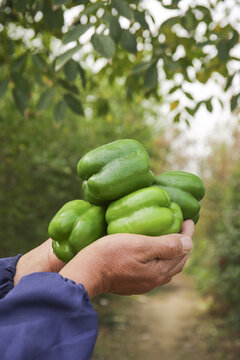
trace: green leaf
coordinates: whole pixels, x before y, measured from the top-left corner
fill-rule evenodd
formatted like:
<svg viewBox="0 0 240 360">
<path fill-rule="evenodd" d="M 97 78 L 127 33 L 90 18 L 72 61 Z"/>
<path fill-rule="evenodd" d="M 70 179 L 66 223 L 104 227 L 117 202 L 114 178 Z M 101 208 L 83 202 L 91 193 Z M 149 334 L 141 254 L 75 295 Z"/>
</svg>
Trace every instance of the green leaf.
<svg viewBox="0 0 240 360">
<path fill-rule="evenodd" d="M 32 61 L 35 66 L 40 70 L 43 70 L 44 69 L 46 64 L 45 63 L 41 55 L 39 54 L 33 54 L 32 57 Z"/>
<path fill-rule="evenodd" d="M 137 44 L 135 35 L 131 33 L 127 30 L 122 30 L 122 34 L 121 36 L 120 43 L 123 48 L 129 52 L 136 54 L 137 52 Z"/>
<path fill-rule="evenodd" d="M 109 105 L 107 100 L 103 98 L 101 98 L 97 100 L 96 105 L 96 110 L 98 115 L 101 116 L 106 114 L 107 112 L 108 114 L 109 109 Z"/>
<path fill-rule="evenodd" d="M 206 19 L 208 24 L 212 19 L 211 13 L 209 8 L 206 7 L 201 5 L 198 5 L 194 8 L 197 10 L 201 11 L 204 16 L 204 20 L 206 21 Z"/>
<path fill-rule="evenodd" d="M 232 82 L 233 79 L 235 74 L 234 74 L 230 76 L 228 76 L 225 88 L 224 89 L 225 91 L 228 90 L 229 87 L 231 86 Z"/>
<path fill-rule="evenodd" d="M 63 10 L 60 8 L 54 9 L 50 1 L 44 1 L 43 4 L 44 4 L 43 9 L 43 21 L 46 28 L 47 29 L 53 31 L 51 30 L 55 30 L 62 29 L 60 28 L 64 25 Z"/>
<path fill-rule="evenodd" d="M 175 86 L 170 89 L 169 94 L 171 94 L 178 90 L 178 88 L 179 90 L 181 86 L 177 85 L 179 86 Z"/>
<path fill-rule="evenodd" d="M 231 98 L 231 111 L 234 111 L 236 109 L 237 105 L 238 99 L 240 96 L 240 94 L 238 94 L 234 96 Z"/>
<path fill-rule="evenodd" d="M 101 7 L 104 5 L 102 2 L 98 2 L 94 4 L 91 4 L 85 7 L 85 9 L 81 12 L 81 16 L 84 15 L 88 15 L 94 13 Z"/>
<path fill-rule="evenodd" d="M 76 53 L 81 49 L 82 45 L 78 44 L 78 45 L 73 48 L 72 48 L 68 50 L 64 53 L 57 57 L 56 60 L 55 66 L 56 70 L 57 71 L 62 68 L 65 63 L 72 58 L 72 56 Z"/>
<path fill-rule="evenodd" d="M 65 89 L 69 91 L 70 91 L 75 94 L 79 94 L 79 91 L 75 84 L 70 83 L 66 80 L 62 79 L 58 79 L 58 83 Z"/>
<path fill-rule="evenodd" d="M 78 64 L 78 69 L 81 79 L 83 88 L 85 89 L 86 87 L 86 77 L 84 69 L 82 68 L 80 64 Z"/>
<path fill-rule="evenodd" d="M 136 65 L 135 65 L 131 71 L 132 74 L 138 74 L 143 72 L 147 70 L 152 64 L 153 63 L 152 60 L 148 62 L 143 62 Z"/>
<path fill-rule="evenodd" d="M 41 111 L 47 109 L 51 104 L 53 100 L 55 94 L 55 90 L 54 88 L 50 88 L 46 90 L 41 94 L 41 95 L 38 101 L 37 106 L 36 106 L 38 111 Z"/>
<path fill-rule="evenodd" d="M 65 34 L 63 38 L 63 42 L 64 44 L 68 43 L 72 41 L 78 40 L 80 36 L 84 34 L 87 30 L 92 27 L 92 24 L 86 23 L 88 24 L 81 25 L 83 24 L 78 24 L 73 27 Z"/>
<path fill-rule="evenodd" d="M 184 16 L 181 19 L 182 26 L 187 30 L 190 31 L 192 31 L 196 29 L 198 23 L 196 18 L 195 17 L 194 12 L 193 14 L 192 10 L 188 10 Z"/>
<path fill-rule="evenodd" d="M 169 9 L 178 9 L 178 3 L 181 1 L 179 0 L 172 0 L 171 3 L 172 4 L 166 5 L 162 4 L 163 7 Z"/>
<path fill-rule="evenodd" d="M 120 40 L 122 30 L 117 18 L 117 17 L 112 16 L 110 21 L 109 26 L 110 35 L 116 43 Z"/>
<path fill-rule="evenodd" d="M 21 73 L 13 72 L 15 73 L 11 73 L 11 78 L 13 81 L 16 87 L 27 93 L 29 92 L 30 86 L 30 85 L 28 81 L 25 77 L 23 77 Z"/>
<path fill-rule="evenodd" d="M 26 64 L 27 58 L 28 58 L 28 54 L 26 52 L 24 55 L 20 56 L 12 62 L 11 67 L 11 71 L 14 72 L 18 72 L 22 71 Z"/>
<path fill-rule="evenodd" d="M 4 79 L 5 80 L 0 80 L 0 98 L 2 98 L 5 94 L 7 90 L 8 86 L 8 80 Z"/>
<path fill-rule="evenodd" d="M 126 1 L 124 0 L 112 0 L 112 7 L 116 9 L 118 11 L 119 15 L 123 15 L 122 16 L 127 18 L 127 19 L 131 20 L 132 16 L 132 11 L 130 7 Z"/>
<path fill-rule="evenodd" d="M 193 96 L 189 93 L 184 91 L 184 93 L 190 100 L 194 100 Z"/>
<path fill-rule="evenodd" d="M 176 123 L 178 123 L 180 120 L 180 115 L 182 114 L 178 113 L 174 116 L 173 122 Z"/>
<path fill-rule="evenodd" d="M 196 73 L 196 77 L 199 82 L 200 80 L 200 82 L 205 84 L 208 80 L 209 79 L 209 75 L 206 70 L 202 67 L 201 70 Z"/>
<path fill-rule="evenodd" d="M 14 87 L 12 91 L 13 97 L 17 107 L 21 114 L 24 114 L 24 112 L 28 106 L 29 100 L 27 94 L 20 89 L 16 87 Z"/>
<path fill-rule="evenodd" d="M 174 25 L 180 22 L 180 17 L 178 16 L 174 16 L 176 17 L 172 17 L 166 20 L 161 24 L 159 33 L 161 33 L 161 31 L 168 29 L 166 28 L 170 28 Z"/>
<path fill-rule="evenodd" d="M 64 72 L 69 81 L 74 81 L 77 75 L 78 71 L 78 63 L 71 59 L 64 65 Z"/>
<path fill-rule="evenodd" d="M 98 53 L 107 58 L 110 58 L 114 56 L 115 52 L 115 44 L 111 37 L 101 34 L 94 34 L 91 39 L 92 44 L 94 48 Z"/>
<path fill-rule="evenodd" d="M 220 40 L 218 44 L 217 45 L 218 55 L 219 59 L 223 62 L 226 62 L 228 58 L 229 52 L 228 46 L 226 40 Z"/>
<path fill-rule="evenodd" d="M 157 66 L 158 65 L 154 64 L 148 69 L 147 69 L 144 75 L 144 87 L 148 89 L 151 89 L 157 86 L 158 82 L 158 73 Z"/>
<path fill-rule="evenodd" d="M 185 107 L 185 109 L 188 113 L 189 114 L 192 116 L 194 116 L 195 112 L 195 108 Z"/>
<path fill-rule="evenodd" d="M 211 112 L 213 111 L 213 107 L 211 101 L 211 99 L 210 99 L 206 101 L 205 100 L 205 104 L 208 111 Z"/>
<path fill-rule="evenodd" d="M 200 107 L 204 102 L 205 101 L 201 101 L 197 103 L 194 109 L 194 113 L 196 113 L 199 109 Z"/>
<path fill-rule="evenodd" d="M 171 111 L 175 110 L 178 106 L 179 104 L 179 100 L 177 100 L 173 101 L 170 105 L 170 111 Z"/>
<path fill-rule="evenodd" d="M 234 29 L 233 32 L 232 38 L 228 41 L 229 50 L 230 49 L 232 48 L 239 43 L 239 35 L 238 31 Z"/>
<path fill-rule="evenodd" d="M 222 109 L 224 109 L 224 105 L 222 100 L 218 97 L 219 104 L 221 105 Z"/>
<path fill-rule="evenodd" d="M 68 93 L 64 95 L 64 99 L 66 102 L 69 108 L 75 113 L 80 115 L 84 115 L 84 114 L 81 102 L 75 97 Z"/>
<path fill-rule="evenodd" d="M 112 38 L 116 43 L 120 40 L 121 34 L 121 30 L 122 30 L 117 17 L 112 15 L 112 14 L 107 11 L 106 10 L 103 16 L 104 20 L 109 24 L 109 29 L 110 35 Z"/>
<path fill-rule="evenodd" d="M 149 29 L 148 23 L 146 21 L 145 16 L 145 12 L 141 12 L 137 10 L 133 10 L 134 16 L 135 21 L 139 23 L 142 27 L 144 29 Z"/>
<path fill-rule="evenodd" d="M 54 110 L 54 116 L 56 121 L 59 122 L 63 120 L 66 114 L 66 104 L 65 100 L 61 100 L 55 105 Z"/>
<path fill-rule="evenodd" d="M 15 49 L 15 42 L 13 41 L 8 37 L 7 39 L 7 43 L 6 41 L 5 44 L 4 50 L 5 54 L 11 57 L 13 56 Z M 1 42 L 2 43 L 2 40 L 1 38 Z M 1 44 L 1 46 L 3 45 Z"/>
</svg>

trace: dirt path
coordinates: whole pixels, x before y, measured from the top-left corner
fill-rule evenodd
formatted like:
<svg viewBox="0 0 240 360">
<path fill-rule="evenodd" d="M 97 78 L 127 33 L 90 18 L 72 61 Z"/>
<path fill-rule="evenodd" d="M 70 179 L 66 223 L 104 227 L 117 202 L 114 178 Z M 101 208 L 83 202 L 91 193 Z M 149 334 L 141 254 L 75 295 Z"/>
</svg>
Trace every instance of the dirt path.
<svg viewBox="0 0 240 360">
<path fill-rule="evenodd" d="M 177 349 L 181 338 L 185 331 L 189 331 L 189 328 L 193 328 L 196 321 L 195 315 L 198 310 L 200 300 L 187 276 L 181 275 L 176 277 L 172 283 L 156 291 L 156 290 L 147 295 L 137 296 L 125 298 L 118 303 L 120 298 L 100 299 L 97 305 L 97 310 L 100 314 L 100 331 L 95 352 L 93 359 L 109 360 L 116 359 L 123 360 L 134 359 L 143 360 L 147 359 L 152 360 L 179 360 Z M 106 310 L 101 309 L 101 304 L 106 305 Z"/>
<path fill-rule="evenodd" d="M 174 352 L 180 338 L 185 330 L 187 330 L 194 325 L 195 315 L 199 304 L 199 300 L 195 292 L 186 279 L 178 277 L 167 289 L 165 295 L 148 297 L 145 304 L 139 304 L 139 310 L 141 314 L 141 320 L 142 324 L 147 324 L 146 333 L 141 336 L 143 341 L 139 344 L 142 357 L 142 359 L 146 359 L 151 353 L 150 359 L 169 359 L 173 360 L 177 358 Z"/>
</svg>

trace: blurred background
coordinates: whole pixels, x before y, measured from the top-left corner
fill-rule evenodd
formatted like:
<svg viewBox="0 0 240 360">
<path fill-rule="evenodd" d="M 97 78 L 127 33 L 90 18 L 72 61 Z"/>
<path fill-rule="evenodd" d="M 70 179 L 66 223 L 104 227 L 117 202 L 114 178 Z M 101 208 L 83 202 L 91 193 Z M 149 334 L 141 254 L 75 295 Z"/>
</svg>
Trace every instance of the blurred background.
<svg viewBox="0 0 240 360">
<path fill-rule="evenodd" d="M 47 239 L 48 222 L 65 202 L 81 197 L 81 184 L 76 172 L 76 165 L 81 156 L 91 149 L 120 138 L 132 138 L 141 142 L 149 152 L 152 170 L 156 174 L 169 170 L 185 170 L 199 175 L 206 184 L 206 195 L 203 201 L 200 220 L 196 227 L 193 249 L 184 273 L 176 277 L 172 283 L 143 296 L 120 297 L 107 294 L 95 298 L 93 302 L 99 316 L 99 335 L 93 359 L 151 359 L 192 360 L 203 359 L 220 360 L 239 359 L 240 347 L 240 117 L 240 47 L 239 43 L 240 21 L 240 3 L 236 0 L 189 1 L 185 0 L 151 1 L 86 1 L 52 0 L 47 2 L 27 0 L 0 0 L 0 256 L 4 257 L 26 252 Z"/>
</svg>

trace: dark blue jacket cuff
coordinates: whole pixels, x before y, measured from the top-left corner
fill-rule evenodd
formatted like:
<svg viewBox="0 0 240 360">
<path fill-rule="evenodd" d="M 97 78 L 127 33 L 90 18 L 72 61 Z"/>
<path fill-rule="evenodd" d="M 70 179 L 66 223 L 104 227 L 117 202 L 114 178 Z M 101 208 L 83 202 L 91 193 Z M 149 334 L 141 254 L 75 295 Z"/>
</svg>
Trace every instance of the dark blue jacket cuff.
<svg viewBox="0 0 240 360">
<path fill-rule="evenodd" d="M 4 258 L 0 259 L 0 299 L 4 297 L 13 287 L 15 283 L 13 283 L 16 270 L 16 266 L 19 259 L 22 255 L 18 255 L 14 257 Z"/>
</svg>

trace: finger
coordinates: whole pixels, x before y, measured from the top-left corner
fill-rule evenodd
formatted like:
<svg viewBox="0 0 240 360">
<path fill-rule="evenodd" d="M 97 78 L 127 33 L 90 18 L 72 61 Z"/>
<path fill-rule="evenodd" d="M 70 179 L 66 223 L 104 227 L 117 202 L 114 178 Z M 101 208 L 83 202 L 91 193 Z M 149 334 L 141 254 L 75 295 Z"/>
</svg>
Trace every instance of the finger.
<svg viewBox="0 0 240 360">
<path fill-rule="evenodd" d="M 188 219 L 189 220 L 184 221 L 182 226 L 181 233 L 182 234 L 189 236 L 192 238 L 193 238 L 194 232 L 194 222 L 192 220 Z"/>
<path fill-rule="evenodd" d="M 188 254 L 186 254 L 178 264 L 170 270 L 169 275 L 171 277 L 172 277 L 177 274 L 181 272 L 186 263 L 188 258 Z"/>
<path fill-rule="evenodd" d="M 156 276 L 163 275 L 165 274 L 168 278 L 170 275 L 171 270 L 177 266 L 185 257 L 185 255 L 180 256 L 180 257 L 168 260 L 159 259 L 159 260 L 156 259 L 152 261 L 152 265 L 151 262 L 148 262 L 149 266 L 151 266 L 151 272 L 155 274 Z"/>
<path fill-rule="evenodd" d="M 155 259 L 171 259 L 178 258 L 183 255 L 190 251 L 192 247 L 192 241 L 191 237 L 185 235 L 177 234 L 169 234 L 171 235 L 166 235 L 158 237 L 148 237 L 145 242 L 145 247 L 144 251 L 145 259 L 142 259 L 147 261 Z"/>
<path fill-rule="evenodd" d="M 166 273 L 168 273 L 181 262 L 186 255 L 185 254 L 181 256 L 180 257 L 168 260 L 162 260 L 164 259 L 159 260 L 159 270 L 161 273 L 163 268 Z"/>
<path fill-rule="evenodd" d="M 168 277 L 167 279 L 166 277 L 166 280 L 160 283 L 162 284 L 160 286 L 168 284 L 172 279 L 172 277 Z"/>
</svg>

